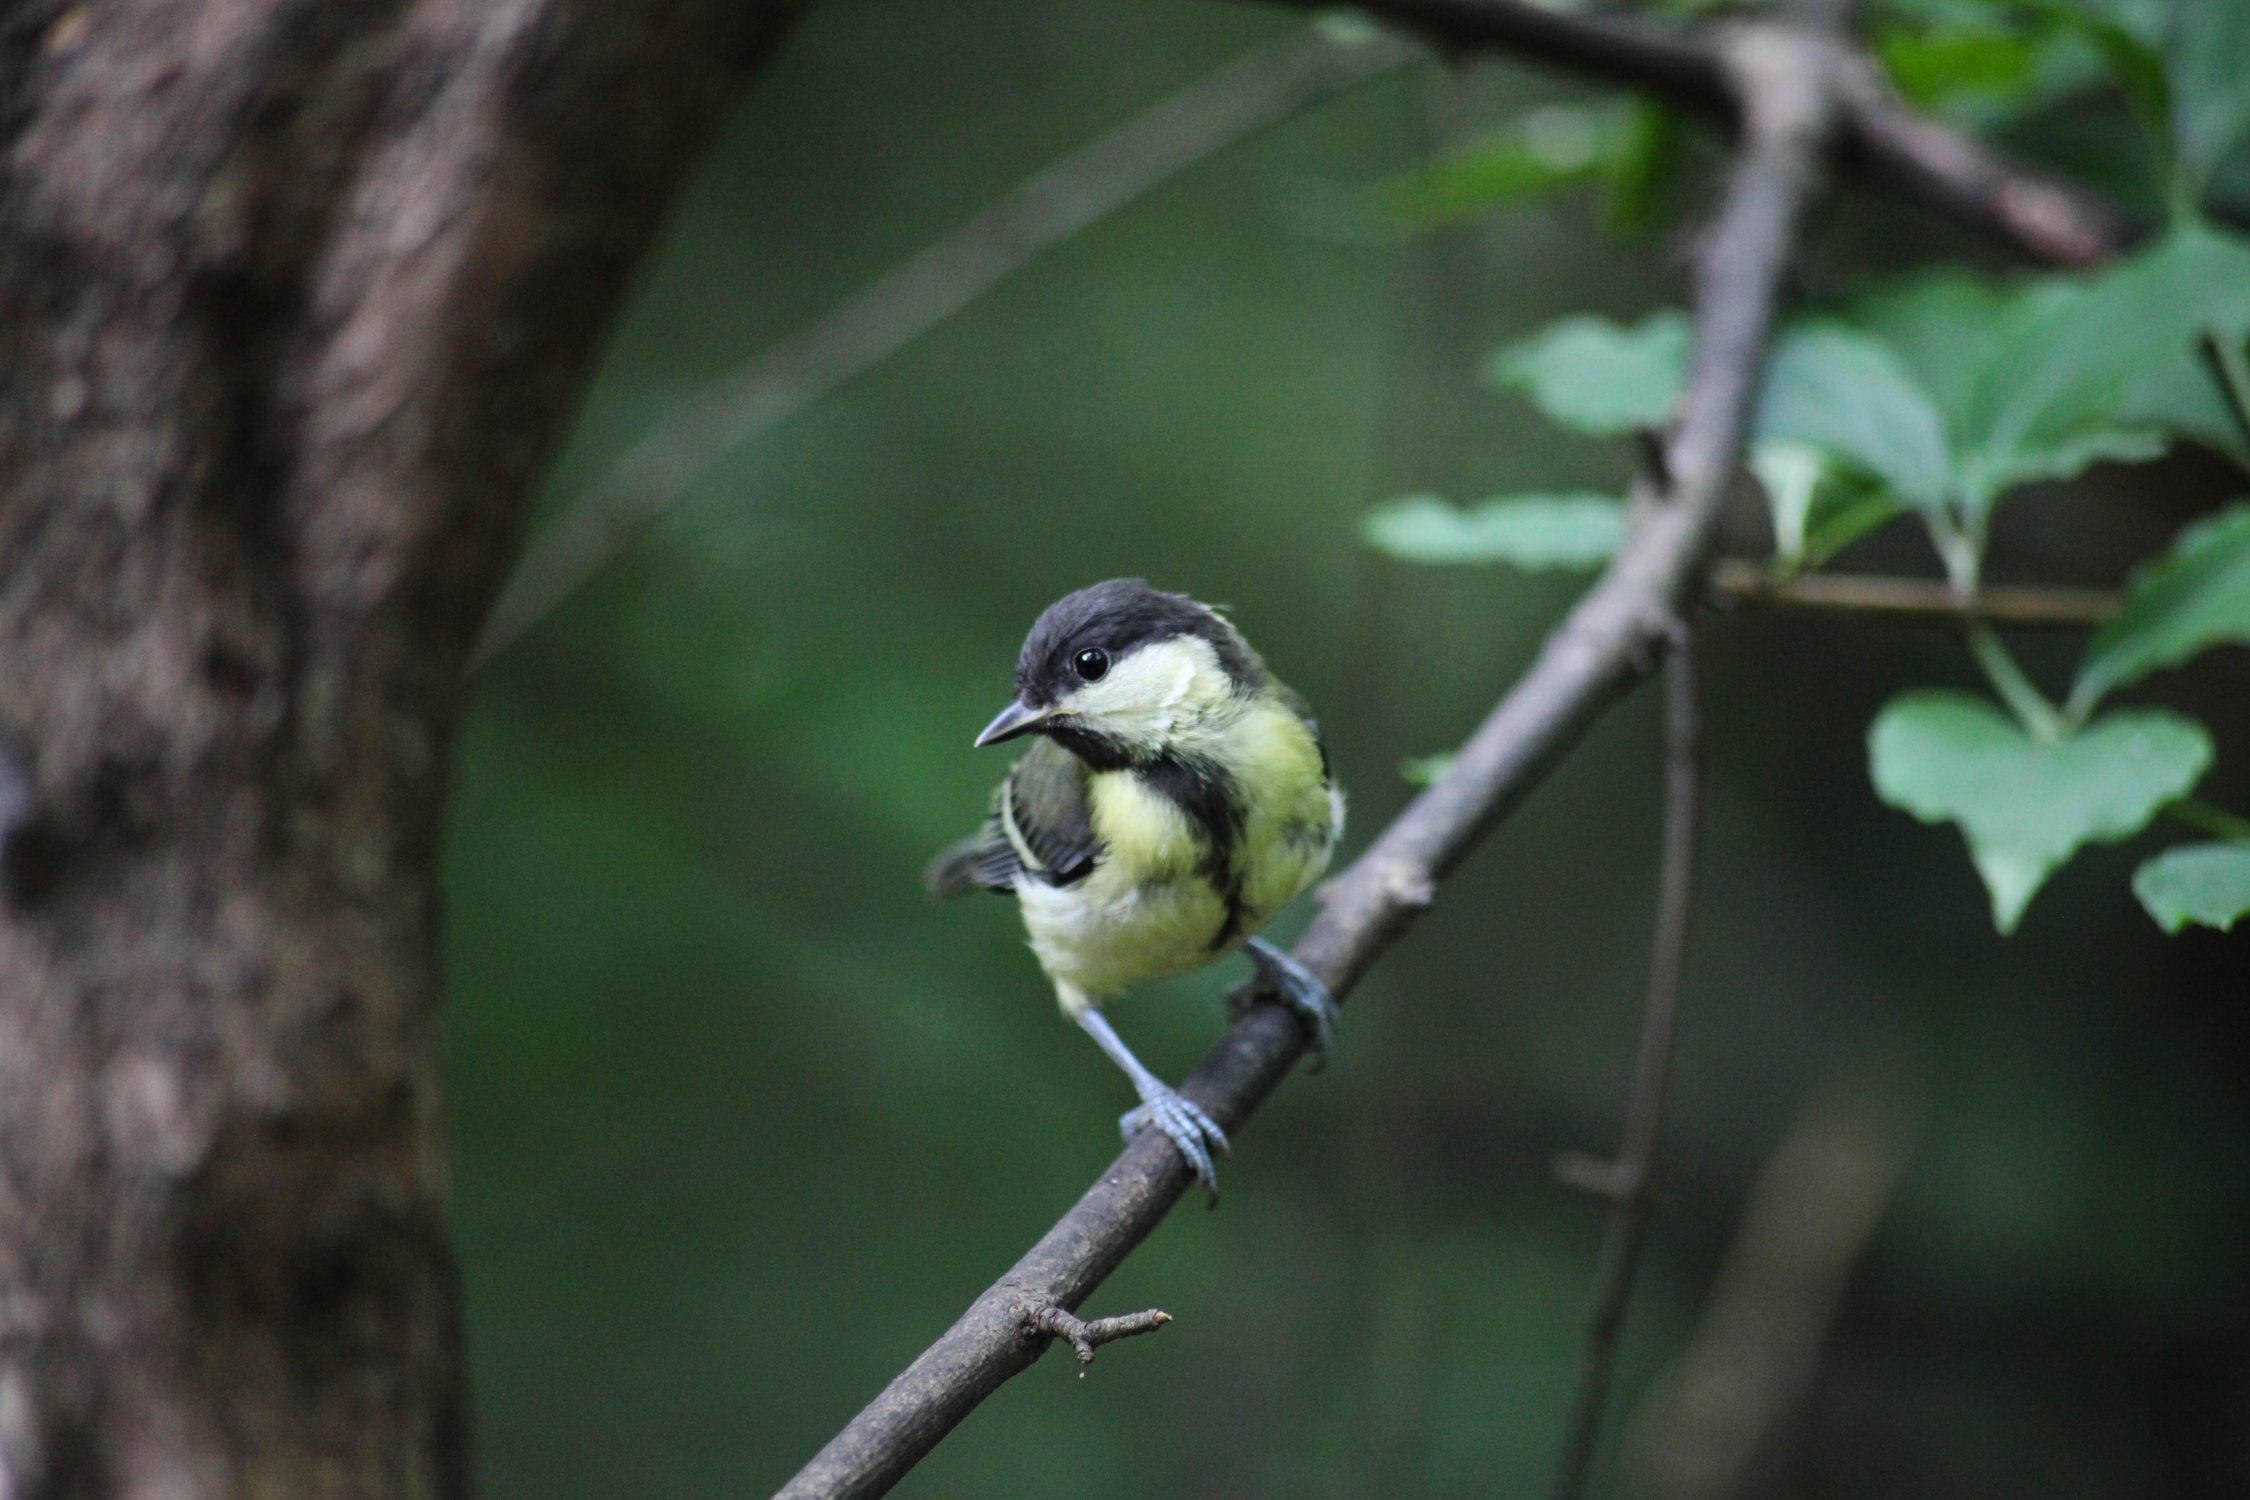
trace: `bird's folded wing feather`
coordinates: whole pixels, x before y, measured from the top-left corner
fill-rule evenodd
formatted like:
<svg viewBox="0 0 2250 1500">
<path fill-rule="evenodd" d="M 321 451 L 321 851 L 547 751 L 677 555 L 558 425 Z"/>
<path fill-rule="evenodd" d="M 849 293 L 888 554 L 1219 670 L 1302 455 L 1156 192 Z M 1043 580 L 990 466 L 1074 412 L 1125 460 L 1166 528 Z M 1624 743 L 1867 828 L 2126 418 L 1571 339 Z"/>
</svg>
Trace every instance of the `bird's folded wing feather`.
<svg viewBox="0 0 2250 1500">
<path fill-rule="evenodd" d="M 1093 831 L 1087 796 L 1087 767 L 1073 755 L 1045 739 L 1026 750 L 996 794 L 992 813 L 977 833 L 945 849 L 926 871 L 925 882 L 940 896 L 952 897 L 978 890 L 1011 891 L 1020 875 L 1054 885 L 1069 885 L 1087 876 L 1101 852 Z"/>
</svg>

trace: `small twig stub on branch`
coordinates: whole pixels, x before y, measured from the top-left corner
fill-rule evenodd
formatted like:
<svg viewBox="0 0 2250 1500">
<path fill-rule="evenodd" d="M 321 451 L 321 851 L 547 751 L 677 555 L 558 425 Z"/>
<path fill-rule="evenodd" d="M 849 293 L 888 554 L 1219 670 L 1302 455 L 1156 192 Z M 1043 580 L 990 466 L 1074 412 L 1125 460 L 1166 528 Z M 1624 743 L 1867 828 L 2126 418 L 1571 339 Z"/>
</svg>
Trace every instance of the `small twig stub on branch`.
<svg viewBox="0 0 2250 1500">
<path fill-rule="evenodd" d="M 1046 1306 L 1031 1317 L 1025 1331 L 1028 1339 L 1056 1338 L 1071 1345 L 1082 1370 L 1093 1362 L 1096 1351 L 1102 1344 L 1154 1331 L 1172 1321 L 1171 1314 L 1160 1309 L 1150 1309 L 1135 1313 L 1084 1321 L 1059 1306 Z"/>
</svg>

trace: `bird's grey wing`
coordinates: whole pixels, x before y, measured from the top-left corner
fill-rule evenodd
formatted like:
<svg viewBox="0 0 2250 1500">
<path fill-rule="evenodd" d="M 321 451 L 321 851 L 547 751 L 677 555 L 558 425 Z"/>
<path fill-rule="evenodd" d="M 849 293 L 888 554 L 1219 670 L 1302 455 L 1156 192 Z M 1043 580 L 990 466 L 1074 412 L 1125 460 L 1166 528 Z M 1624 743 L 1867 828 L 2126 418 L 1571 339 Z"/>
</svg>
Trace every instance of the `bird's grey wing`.
<svg viewBox="0 0 2250 1500">
<path fill-rule="evenodd" d="M 1052 885 L 1069 885 L 1089 873 L 1099 853 L 1086 800 L 1087 769 L 1076 757 L 1043 739 L 1028 749 L 995 794 L 991 813 L 977 832 L 944 849 L 925 870 L 925 884 L 940 897 L 950 898 L 980 891 L 1011 892 L 1018 877 L 1026 874 Z"/>
<path fill-rule="evenodd" d="M 1000 791 L 995 816 L 1021 870 L 1051 885 L 1066 886 L 1084 878 L 1093 868 L 1101 852 L 1092 826 L 1087 789 L 1089 772 L 1082 760 L 1044 738 L 1033 745 L 1018 761 Z"/>
<path fill-rule="evenodd" d="M 1013 845 L 1008 842 L 996 812 L 977 832 L 945 848 L 932 861 L 924 873 L 924 882 L 935 895 L 948 899 L 981 891 L 1010 892 L 1021 867 Z"/>
</svg>

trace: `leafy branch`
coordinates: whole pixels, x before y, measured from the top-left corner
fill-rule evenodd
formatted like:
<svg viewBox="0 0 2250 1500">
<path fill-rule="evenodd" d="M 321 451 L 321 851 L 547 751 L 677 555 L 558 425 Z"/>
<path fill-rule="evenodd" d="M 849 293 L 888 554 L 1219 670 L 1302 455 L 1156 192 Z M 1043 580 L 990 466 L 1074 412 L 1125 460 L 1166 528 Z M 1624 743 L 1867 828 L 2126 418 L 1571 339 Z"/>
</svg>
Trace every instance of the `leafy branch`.
<svg viewBox="0 0 2250 1500">
<path fill-rule="evenodd" d="M 855 378 L 1059 245 L 1211 156 L 1292 115 L 1406 63 L 1413 49 L 1387 39 L 1351 38 L 1319 28 L 1233 62 L 1055 161 L 809 324 L 715 380 L 564 504 L 529 546 L 502 589 L 473 652 L 472 670 L 507 649 L 631 545 L 721 459 Z M 2108 205 L 2007 163 L 1980 143 L 1902 107 L 1867 60 L 1850 55 L 1838 60 L 1838 94 L 1852 161 L 1898 191 L 1978 228 L 2031 257 L 2071 266 L 2102 262 L 2130 242 L 2131 227 Z M 1374 0 L 1365 10 L 1411 28 L 1446 50 L 1504 53 L 1625 87 L 1727 121 L 1740 114 L 1726 77 L 1719 34 L 1505 0 Z M 1277 0 L 1324 11 L 1320 0 Z"/>
<path fill-rule="evenodd" d="M 2043 261 L 2076 267 L 2102 263 L 2126 248 L 2136 236 L 2133 227 L 2112 208 L 2076 190 L 2026 172 L 1979 143 L 1903 106 L 1875 66 L 1855 53 L 1836 58 L 1835 91 L 1842 160 L 1890 188 Z M 1526 0 L 1360 0 L 1359 9 L 1414 31 L 1448 52 L 1496 52 L 1627 88 L 1741 127 L 1745 103 L 1732 85 L 1725 29 L 1692 29 L 1623 15 L 1545 6 Z M 1276 0 L 1282 4 L 1319 9 L 1327 0 Z"/>
<path fill-rule="evenodd" d="M 2226 452 L 2241 436 L 2195 351 L 2236 346 L 2250 322 L 2250 241 L 2189 219 L 2097 276 L 2054 276 L 2001 286 L 1951 273 L 1922 274 L 1782 330 L 1757 405 L 1748 460 L 1767 497 L 1777 553 L 1766 570 L 1739 564 L 1715 574 L 1713 592 L 1762 602 L 1954 616 L 1992 697 L 1917 688 L 1894 698 L 1870 729 L 1870 775 L 1880 797 L 1916 817 L 1960 828 L 2002 933 L 2013 931 L 2045 881 L 2087 845 L 2131 838 L 2196 785 L 2215 757 L 2205 726 L 2168 711 L 2103 709 L 2109 696 L 2218 644 L 2250 643 L 2250 505 L 2230 507 L 2187 531 L 2120 596 L 2085 590 L 1989 590 L 1983 580 L 1995 515 L 2037 485 L 2076 476 L 2095 464 L 2154 460 L 2183 437 Z M 1684 399 L 1686 325 L 1677 313 L 1658 313 L 1626 328 L 1585 316 L 1566 319 L 1497 353 L 1484 373 L 1560 425 L 1593 438 L 1637 437 Z M 1616 550 L 1623 502 L 1595 493 L 1494 498 L 1464 510 L 1418 495 L 1370 511 L 1364 532 L 1378 549 L 1420 563 L 1506 562 L 1521 567 L 1585 566 Z M 1919 523 L 1944 571 L 1943 582 L 1835 577 L 1813 571 L 1860 537 L 1894 522 Z M 2018 663 L 1996 626 L 2022 623 L 2095 625 L 2069 693 L 2050 697 Z M 2207 885 L 2191 908 L 2135 888 L 2159 923 L 2220 910 L 2221 927 L 2250 909 L 2250 866 L 2231 908 Z M 2211 851 L 2206 868 L 2232 867 L 2245 857 Z"/>
</svg>

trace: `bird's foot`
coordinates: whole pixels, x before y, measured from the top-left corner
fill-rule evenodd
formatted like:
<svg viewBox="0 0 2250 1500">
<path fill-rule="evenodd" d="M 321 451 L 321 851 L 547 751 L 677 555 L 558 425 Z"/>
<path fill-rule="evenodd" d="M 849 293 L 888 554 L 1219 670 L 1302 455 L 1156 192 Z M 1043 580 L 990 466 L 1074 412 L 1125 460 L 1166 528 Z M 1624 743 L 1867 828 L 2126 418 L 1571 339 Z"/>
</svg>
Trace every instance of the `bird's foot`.
<svg viewBox="0 0 2250 1500">
<path fill-rule="evenodd" d="M 1252 937 L 1246 944 L 1246 953 L 1260 972 L 1256 983 L 1242 997 L 1252 1003 L 1260 992 L 1271 993 L 1295 1013 L 1307 1031 L 1316 1071 L 1325 1066 L 1341 1018 L 1339 1007 L 1325 984 L 1286 952 L 1261 938 Z"/>
<path fill-rule="evenodd" d="M 1156 1091 L 1144 1093 L 1142 1104 L 1119 1117 L 1120 1132 L 1128 1142 L 1140 1131 L 1153 1125 L 1170 1139 L 1196 1177 L 1216 1201 L 1216 1170 L 1212 1156 L 1229 1151 L 1228 1138 L 1207 1112 L 1172 1089 L 1159 1085 Z"/>
</svg>

